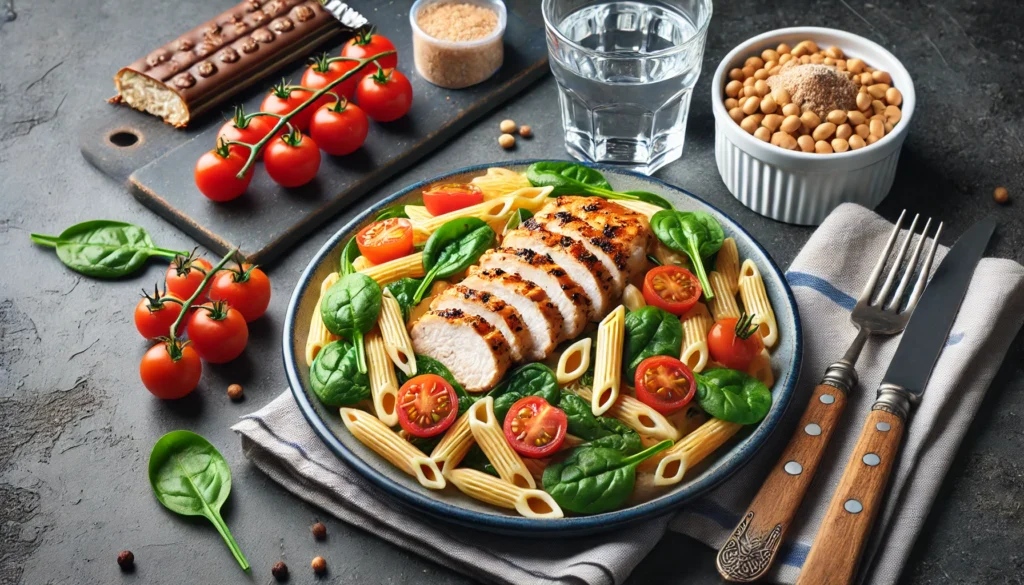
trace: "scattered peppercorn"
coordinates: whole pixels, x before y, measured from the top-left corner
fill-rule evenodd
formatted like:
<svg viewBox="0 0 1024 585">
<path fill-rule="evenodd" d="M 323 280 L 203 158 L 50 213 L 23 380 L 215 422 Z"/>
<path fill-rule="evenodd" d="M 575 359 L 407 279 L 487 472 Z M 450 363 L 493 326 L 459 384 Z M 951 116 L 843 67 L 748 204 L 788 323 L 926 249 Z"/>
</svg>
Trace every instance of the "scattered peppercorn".
<svg viewBox="0 0 1024 585">
<path fill-rule="evenodd" d="M 117 557 L 117 562 L 122 571 L 129 572 L 134 571 L 134 556 L 132 552 L 125 550 L 126 551 L 121 551 Z"/>
<path fill-rule="evenodd" d="M 312 561 L 311 565 L 313 570 L 316 575 L 322 575 L 326 573 L 327 569 L 326 562 L 323 557 L 317 556 Z"/>
<path fill-rule="evenodd" d="M 272 567 L 271 571 L 273 576 L 277 581 L 282 582 L 287 580 L 289 576 L 288 566 L 283 562 L 278 562 Z"/>
<path fill-rule="evenodd" d="M 516 131 L 517 124 L 511 119 L 506 119 L 499 124 L 499 128 L 502 133 L 511 133 Z"/>
<path fill-rule="evenodd" d="M 327 529 L 325 525 L 320 522 L 316 522 L 312 527 L 312 534 L 316 540 L 325 540 L 327 533 Z"/>
<path fill-rule="evenodd" d="M 500 136 L 498 140 L 500 146 L 505 149 L 511 149 L 515 144 L 515 138 L 511 134 L 505 133 Z"/>
<path fill-rule="evenodd" d="M 524 125 L 519 127 L 519 136 L 526 138 L 532 137 L 532 128 L 528 125 Z"/>
<path fill-rule="evenodd" d="M 993 195 L 994 200 L 998 203 L 1002 204 L 1008 201 L 1009 196 L 1007 188 L 999 186 L 995 189 Z"/>
<path fill-rule="evenodd" d="M 244 391 L 242 386 L 238 384 L 232 384 L 228 386 L 227 391 L 228 397 L 233 401 L 237 401 L 241 400 L 244 396 Z"/>
</svg>

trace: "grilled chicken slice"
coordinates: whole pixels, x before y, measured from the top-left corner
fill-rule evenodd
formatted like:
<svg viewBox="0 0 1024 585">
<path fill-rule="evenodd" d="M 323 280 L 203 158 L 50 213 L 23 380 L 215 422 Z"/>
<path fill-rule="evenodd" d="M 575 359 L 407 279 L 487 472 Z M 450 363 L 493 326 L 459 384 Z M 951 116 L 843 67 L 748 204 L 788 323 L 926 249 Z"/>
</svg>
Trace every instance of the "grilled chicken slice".
<svg viewBox="0 0 1024 585">
<path fill-rule="evenodd" d="M 563 327 L 563 317 L 545 291 L 531 281 L 524 279 L 520 275 L 507 272 L 501 269 L 481 270 L 475 267 L 470 269 L 470 275 L 461 283 L 471 289 L 492 294 L 517 310 L 531 337 L 530 348 L 526 355 L 527 359 L 533 361 L 543 361 L 555 348 Z"/>
<path fill-rule="evenodd" d="M 512 360 L 516 362 L 522 361 L 531 349 L 532 339 L 518 310 L 492 293 L 471 288 L 464 282 L 450 287 L 432 301 L 430 305 L 431 310 L 458 309 L 468 314 L 480 316 L 504 336 L 510 347 Z"/>
<path fill-rule="evenodd" d="M 617 287 L 601 262 L 582 244 L 574 238 L 558 235 L 543 228 L 538 223 L 527 220 L 522 227 L 511 231 L 505 235 L 500 244 L 512 248 L 527 248 L 541 254 L 546 254 L 569 273 L 569 278 L 573 279 L 590 298 L 590 321 L 600 321 L 622 294 L 622 289 Z"/>
<path fill-rule="evenodd" d="M 482 269 L 501 269 L 507 272 L 518 274 L 523 278 L 536 284 L 544 290 L 558 309 L 563 318 L 563 329 L 559 339 L 569 339 L 577 336 L 586 326 L 590 312 L 591 300 L 584 290 L 570 277 L 566 271 L 555 263 L 550 256 L 529 249 L 521 248 L 500 247 L 487 252 L 480 258 L 479 265 Z"/>
<path fill-rule="evenodd" d="M 616 284 L 621 289 L 629 280 L 631 276 L 643 269 L 652 235 L 647 217 L 611 201 L 596 197 L 563 196 L 548 204 L 537 213 L 533 221 L 552 232 L 577 239 L 602 262 Z"/>
<path fill-rule="evenodd" d="M 413 325 L 411 335 L 414 350 L 417 354 L 434 358 L 446 366 L 455 378 L 469 392 L 481 392 L 492 388 L 504 375 L 511 362 L 511 353 L 509 345 L 504 336 L 482 317 L 466 313 L 458 309 L 430 310 Z"/>
</svg>

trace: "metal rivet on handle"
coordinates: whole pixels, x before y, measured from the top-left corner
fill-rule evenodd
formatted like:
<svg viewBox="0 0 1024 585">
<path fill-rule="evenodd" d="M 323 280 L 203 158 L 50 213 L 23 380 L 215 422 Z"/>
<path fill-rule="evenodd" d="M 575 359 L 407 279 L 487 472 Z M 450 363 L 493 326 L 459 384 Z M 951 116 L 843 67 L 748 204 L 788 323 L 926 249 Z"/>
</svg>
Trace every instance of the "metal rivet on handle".
<svg viewBox="0 0 1024 585">
<path fill-rule="evenodd" d="M 891 425 L 887 422 L 879 422 L 877 423 L 876 424 L 876 430 L 880 431 L 881 432 L 887 432 L 891 429 Z"/>
<path fill-rule="evenodd" d="M 873 453 L 867 453 L 862 459 L 863 463 L 869 466 L 876 466 L 880 464 L 881 460 L 877 454 Z"/>
<path fill-rule="evenodd" d="M 830 404 L 834 403 L 835 399 L 834 395 L 828 394 L 822 394 L 820 397 L 820 401 L 824 404 Z"/>
<path fill-rule="evenodd" d="M 784 465 L 784 469 L 788 474 L 796 476 L 802 473 L 802 465 L 795 461 L 789 461 Z"/>
<path fill-rule="evenodd" d="M 819 425 L 814 423 L 809 423 L 811 424 L 806 425 L 804 429 L 806 433 L 811 436 L 818 436 L 822 433 L 822 429 Z"/>
<path fill-rule="evenodd" d="M 863 509 L 862 504 L 858 501 L 854 499 L 849 499 L 844 504 L 844 509 L 848 512 L 852 514 L 856 514 L 860 513 Z"/>
</svg>

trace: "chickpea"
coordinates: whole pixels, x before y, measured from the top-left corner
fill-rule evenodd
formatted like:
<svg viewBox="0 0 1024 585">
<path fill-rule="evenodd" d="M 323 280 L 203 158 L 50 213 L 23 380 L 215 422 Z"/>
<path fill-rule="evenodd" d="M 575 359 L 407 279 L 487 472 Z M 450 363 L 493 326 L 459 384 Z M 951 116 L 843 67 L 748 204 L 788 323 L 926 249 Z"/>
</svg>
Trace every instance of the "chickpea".
<svg viewBox="0 0 1024 585">
<path fill-rule="evenodd" d="M 800 58 L 808 55 L 810 51 L 803 42 L 797 44 L 797 46 L 793 48 L 790 54 L 796 58 Z"/>
<path fill-rule="evenodd" d="M 750 77 L 746 77 L 743 81 L 743 86 L 746 87 L 752 87 L 756 81 L 757 80 L 752 77 L 752 76 Z"/>
<path fill-rule="evenodd" d="M 873 84 L 868 87 L 868 93 L 875 99 L 882 100 L 885 96 L 886 92 L 890 87 L 888 84 L 881 83 L 877 84 Z"/>
<path fill-rule="evenodd" d="M 894 87 L 890 87 L 885 94 L 885 101 L 889 104 L 895 106 L 900 106 L 902 103 L 902 95 L 900 91 Z"/>
<path fill-rule="evenodd" d="M 856 99 L 856 104 L 858 109 L 862 111 L 867 111 L 871 104 L 871 97 L 866 93 L 858 93 Z"/>
<path fill-rule="evenodd" d="M 771 77 L 772 76 L 777 75 L 781 72 L 781 65 L 776 65 L 778 66 L 773 67 L 769 72 Z"/>
<path fill-rule="evenodd" d="M 761 122 L 761 125 L 774 133 L 780 126 L 783 120 L 782 116 L 775 114 L 767 114 Z"/>
<path fill-rule="evenodd" d="M 1006 203 L 1009 198 L 1008 189 L 1004 187 L 1000 186 L 995 189 L 993 193 L 993 198 L 997 203 L 1002 204 Z"/>
<path fill-rule="evenodd" d="M 809 56 L 810 63 L 815 64 L 823 64 L 824 62 L 824 57 L 819 54 L 814 54 Z"/>
<path fill-rule="evenodd" d="M 752 77 L 758 68 L 751 65 L 745 65 L 742 69 L 745 77 Z"/>
<path fill-rule="evenodd" d="M 512 149 L 515 145 L 515 137 L 508 133 L 503 133 L 498 137 L 498 142 L 501 147 L 505 149 Z"/>
<path fill-rule="evenodd" d="M 772 92 L 772 96 L 775 101 L 778 105 L 784 106 L 791 103 L 791 97 L 788 90 L 780 88 Z"/>
<path fill-rule="evenodd" d="M 866 123 L 866 119 L 865 115 L 861 112 L 856 110 L 852 110 L 847 112 L 847 119 L 849 123 L 855 126 Z"/>
<path fill-rule="evenodd" d="M 788 103 L 783 106 L 782 113 L 787 116 L 794 115 L 799 117 L 801 113 L 801 108 L 797 105 L 792 103 Z M 776 100 L 778 104 L 778 100 L 776 99 Z"/>
<path fill-rule="evenodd" d="M 849 144 L 847 140 L 840 138 L 836 138 L 831 141 L 831 146 L 834 152 L 840 153 L 849 150 Z"/>
<path fill-rule="evenodd" d="M 788 62 L 792 60 L 794 57 L 791 53 L 787 53 L 785 54 L 780 55 L 779 62 L 780 65 L 784 65 Z"/>
<path fill-rule="evenodd" d="M 739 104 L 738 99 L 730 97 L 724 101 L 724 105 L 727 111 L 728 111 L 738 106 Z"/>
<path fill-rule="evenodd" d="M 883 122 L 883 123 L 886 135 L 887 134 L 892 132 L 894 128 L 894 124 L 887 120 Z"/>
<path fill-rule="evenodd" d="M 846 71 L 847 69 L 847 63 L 845 59 L 836 59 L 835 62 L 835 66 L 838 71 Z"/>
<path fill-rule="evenodd" d="M 757 56 L 752 56 L 747 58 L 745 62 L 745 66 L 752 66 L 756 69 L 762 68 L 765 62 L 764 60 Z"/>
<path fill-rule="evenodd" d="M 776 51 L 781 55 L 790 54 L 792 50 L 790 46 L 786 43 L 782 43 L 777 46 Z"/>
<path fill-rule="evenodd" d="M 760 106 L 761 111 L 766 114 L 774 114 L 777 108 L 777 104 L 771 95 L 767 95 L 761 99 Z"/>
<path fill-rule="evenodd" d="M 738 96 L 743 87 L 742 82 L 736 80 L 732 80 L 726 84 L 725 89 L 725 93 L 728 97 L 733 98 Z"/>
<path fill-rule="evenodd" d="M 813 130 L 821 123 L 819 117 L 812 111 L 808 110 L 801 115 L 800 119 L 804 127 L 809 130 Z"/>
<path fill-rule="evenodd" d="M 864 147 L 866 144 L 863 138 L 856 134 L 854 134 L 848 138 L 848 143 L 851 150 L 857 150 Z"/>
<path fill-rule="evenodd" d="M 789 134 L 781 132 L 776 132 L 773 136 L 778 136 L 778 141 L 777 145 L 783 148 L 790 150 L 796 150 L 798 146 L 797 141 L 794 137 Z"/>
<path fill-rule="evenodd" d="M 897 123 L 901 120 L 902 114 L 901 109 L 894 105 L 888 105 L 884 111 L 884 115 L 887 121 L 893 124 Z"/>
<path fill-rule="evenodd" d="M 806 40 L 802 42 L 807 48 L 810 53 L 816 53 L 820 50 L 818 46 L 813 40 Z"/>
<path fill-rule="evenodd" d="M 760 80 L 765 80 L 769 77 L 769 73 L 766 69 L 763 68 L 756 70 L 754 75 L 755 79 Z"/>
<path fill-rule="evenodd" d="M 870 145 L 873 144 L 879 140 L 880 140 L 880 137 L 872 134 L 865 139 L 866 145 Z"/>
<path fill-rule="evenodd" d="M 853 128 L 848 123 L 844 123 L 836 127 L 836 137 L 839 139 L 848 140 L 853 134 Z"/>
<path fill-rule="evenodd" d="M 783 120 L 780 126 L 781 130 L 787 133 L 792 134 L 798 131 L 801 126 L 801 122 L 799 117 L 795 115 L 787 115 Z"/>
<path fill-rule="evenodd" d="M 827 57 L 824 57 L 823 62 L 824 65 L 833 66 L 835 65 L 835 59 L 830 57 L 825 56 Z"/>
<path fill-rule="evenodd" d="M 817 126 L 812 133 L 812 137 L 817 141 L 825 140 L 832 136 L 836 129 L 836 125 L 830 122 L 826 122 Z"/>
<path fill-rule="evenodd" d="M 770 88 L 767 83 L 767 82 L 762 79 L 757 79 L 759 80 L 755 81 L 754 87 L 758 95 L 762 97 L 770 93 Z"/>
<path fill-rule="evenodd" d="M 748 115 L 755 114 L 753 113 L 757 112 L 760 106 L 760 100 L 757 96 L 746 97 L 741 107 L 744 113 Z"/>
<path fill-rule="evenodd" d="M 741 128 L 749 134 L 753 134 L 756 130 L 760 124 L 762 118 L 758 118 L 756 115 L 747 115 L 740 123 Z"/>
<path fill-rule="evenodd" d="M 811 136 L 807 135 L 802 135 L 797 138 L 797 142 L 799 147 L 801 151 L 809 153 L 814 152 L 815 146 L 815 142 Z"/>
<path fill-rule="evenodd" d="M 889 73 L 884 71 L 876 70 L 871 73 L 871 75 L 873 80 L 877 83 L 891 84 L 892 81 Z"/>
<path fill-rule="evenodd" d="M 869 125 L 870 135 L 879 138 L 883 137 L 885 132 L 884 124 L 879 120 L 872 120 Z"/>
<path fill-rule="evenodd" d="M 829 154 L 833 153 L 832 146 L 827 142 L 823 140 L 815 141 L 815 152 L 819 154 Z"/>
<path fill-rule="evenodd" d="M 882 114 L 885 110 L 885 104 L 880 100 L 876 99 L 871 101 L 871 107 L 874 115 Z"/>
<path fill-rule="evenodd" d="M 771 130 L 763 126 L 761 126 L 754 131 L 754 137 L 761 140 L 765 142 L 769 142 L 772 134 Z"/>
<path fill-rule="evenodd" d="M 771 49 L 766 49 L 761 53 L 761 57 L 766 63 L 772 61 L 778 61 L 780 55 L 778 51 Z"/>
<path fill-rule="evenodd" d="M 731 80 L 742 81 L 745 77 L 744 72 L 739 68 L 734 68 L 730 70 L 728 75 Z"/>
<path fill-rule="evenodd" d="M 770 72 L 773 68 L 779 65 L 779 63 L 775 60 L 771 60 L 766 62 L 764 67 L 762 68 Z"/>
<path fill-rule="evenodd" d="M 862 86 L 868 86 L 872 84 L 873 80 L 870 73 L 865 72 L 860 74 L 860 82 Z"/>
<path fill-rule="evenodd" d="M 516 131 L 517 127 L 516 123 L 512 119 L 507 119 L 500 122 L 499 128 L 502 133 L 512 133 Z"/>
<path fill-rule="evenodd" d="M 826 117 L 827 121 L 837 125 L 843 124 L 847 118 L 847 114 L 845 111 L 836 109 L 829 112 Z"/>
<path fill-rule="evenodd" d="M 800 63 L 803 64 L 807 64 L 811 63 L 811 59 L 809 55 L 804 55 L 800 57 Z"/>
<path fill-rule="evenodd" d="M 532 137 L 533 134 L 532 129 L 529 125 L 521 125 L 518 132 L 521 137 L 528 138 Z"/>
<path fill-rule="evenodd" d="M 856 126 L 854 129 L 855 134 L 861 138 L 866 140 L 870 134 L 869 127 L 867 123 L 863 123 Z"/>
<path fill-rule="evenodd" d="M 868 120 L 868 125 L 872 120 L 877 120 L 884 123 L 885 121 L 885 117 L 883 113 L 879 113 L 879 114 L 872 115 Z"/>
<path fill-rule="evenodd" d="M 744 88 L 743 93 L 743 97 L 760 97 L 759 93 L 753 84 L 752 84 Z M 749 78 L 752 80 L 754 78 Z"/>
<path fill-rule="evenodd" d="M 832 57 L 834 59 L 841 59 L 845 56 L 842 50 L 838 47 L 834 46 L 829 46 L 825 51 L 826 56 Z"/>
<path fill-rule="evenodd" d="M 855 74 L 859 74 L 863 71 L 865 64 L 863 60 L 857 58 L 847 59 L 846 64 L 847 70 Z"/>
<path fill-rule="evenodd" d="M 745 114 L 741 108 L 737 106 L 729 110 L 729 115 L 736 123 L 740 123 L 745 118 Z"/>
</svg>

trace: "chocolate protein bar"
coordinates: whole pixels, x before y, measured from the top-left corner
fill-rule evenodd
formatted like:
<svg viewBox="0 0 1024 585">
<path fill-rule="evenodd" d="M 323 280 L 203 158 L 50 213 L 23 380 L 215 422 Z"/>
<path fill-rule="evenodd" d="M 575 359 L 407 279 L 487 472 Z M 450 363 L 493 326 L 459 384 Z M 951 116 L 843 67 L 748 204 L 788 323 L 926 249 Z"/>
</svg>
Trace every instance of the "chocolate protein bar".
<svg viewBox="0 0 1024 585">
<path fill-rule="evenodd" d="M 344 20 L 327 11 L 315 0 L 246 0 L 234 8 L 179 37 L 119 71 L 114 78 L 118 95 L 110 99 L 112 103 L 125 103 L 134 108 L 161 117 L 166 123 L 183 128 L 193 119 L 267 76 L 280 67 L 294 61 L 307 58 L 315 47 L 355 28 L 351 23 L 365 24 L 365 19 L 344 6 L 347 16 Z"/>
</svg>

